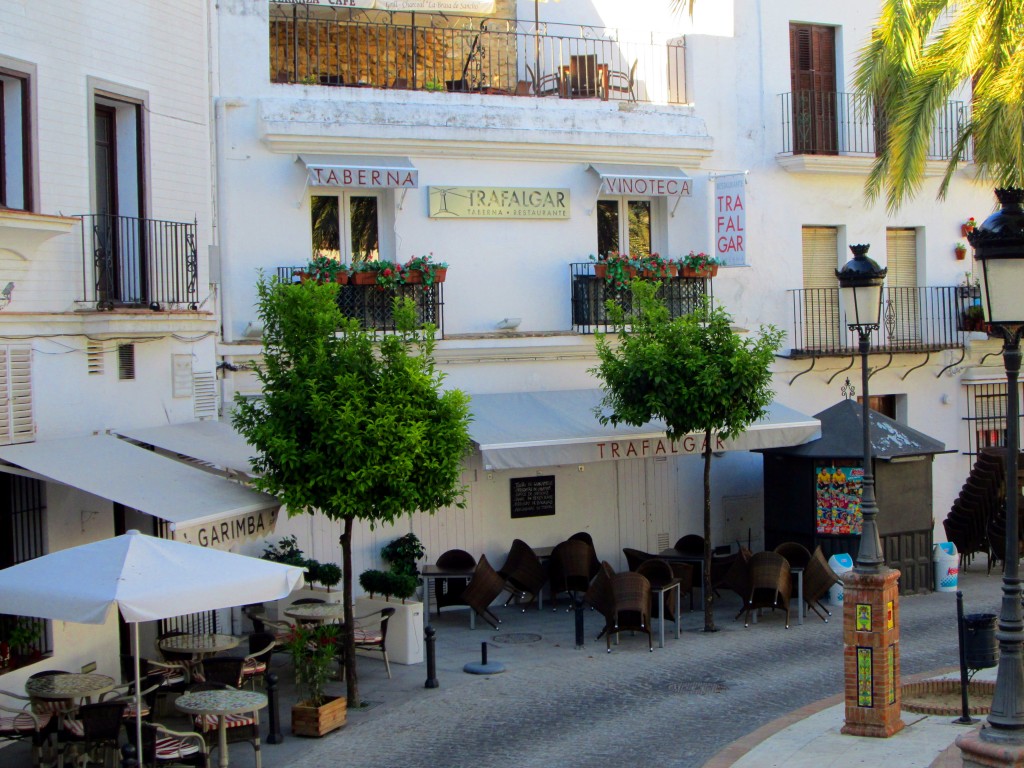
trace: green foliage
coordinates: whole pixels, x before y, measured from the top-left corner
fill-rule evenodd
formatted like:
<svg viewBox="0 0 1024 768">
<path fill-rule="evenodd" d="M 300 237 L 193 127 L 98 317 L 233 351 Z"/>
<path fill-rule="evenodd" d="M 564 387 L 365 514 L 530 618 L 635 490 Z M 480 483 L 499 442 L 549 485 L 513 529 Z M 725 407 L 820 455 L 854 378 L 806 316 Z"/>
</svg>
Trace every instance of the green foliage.
<svg viewBox="0 0 1024 768">
<path fill-rule="evenodd" d="M 322 705 L 325 700 L 324 688 L 331 675 L 331 668 L 338 651 L 339 631 L 338 624 L 325 624 L 309 625 L 297 624 L 287 638 L 285 645 L 292 658 L 300 702 L 307 702 L 314 707 Z"/>
<path fill-rule="evenodd" d="M 377 569 L 367 569 L 359 575 L 359 583 L 363 590 L 372 596 L 379 594 L 385 596 L 389 594 L 388 589 L 390 585 L 388 579 L 388 573 Z"/>
<path fill-rule="evenodd" d="M 947 114 L 945 104 L 966 83 L 971 84 L 971 108 L 966 112 L 938 192 L 944 198 L 959 163 L 966 160 L 971 149 L 981 177 L 993 180 L 996 187 L 1024 187 L 1024 126 L 1020 105 L 1024 97 L 1024 77 L 1021 73 L 1021 57 L 1024 50 L 1024 4 L 1016 0 L 992 0 L 965 2 L 950 0 L 886 0 L 869 41 L 859 53 L 856 75 L 856 88 L 871 97 L 878 115 L 885 115 L 885 137 L 865 188 L 869 200 L 884 194 L 890 211 L 896 211 L 903 201 L 919 192 L 924 178 L 931 139 L 938 120 Z"/>
<path fill-rule="evenodd" d="M 386 598 L 395 597 L 404 600 L 410 597 L 414 594 L 419 581 L 416 575 L 404 572 L 384 571 L 369 569 L 360 574 L 359 581 L 361 587 L 372 596 L 380 595 Z"/>
<path fill-rule="evenodd" d="M 9 621 L 0 628 L 0 638 L 7 642 L 11 650 L 23 653 L 30 650 L 32 645 L 41 637 L 41 628 L 39 624 L 27 618 L 19 618 Z"/>
<path fill-rule="evenodd" d="M 340 566 L 334 563 L 318 563 L 316 582 L 328 589 L 331 589 L 341 582 L 342 578 L 342 571 Z"/>
<path fill-rule="evenodd" d="M 691 432 L 715 431 L 724 439 L 738 435 L 764 413 L 773 396 L 770 366 L 784 334 L 774 327 L 763 328 L 757 339 L 743 339 L 732 330 L 729 316 L 719 307 L 672 319 L 666 306 L 655 298 L 655 286 L 637 281 L 631 287 L 640 310 L 628 328 L 623 322 L 621 308 L 610 302 L 608 308 L 620 336 L 616 345 L 604 334 L 597 335 L 599 366 L 591 370 L 604 382 L 603 411 L 598 415 L 602 423 L 641 425 L 654 418 L 665 421 L 670 439 L 678 439 Z"/>
<path fill-rule="evenodd" d="M 321 563 L 314 559 L 305 558 L 303 551 L 299 548 L 295 535 L 283 537 L 275 544 L 266 544 L 261 559 L 292 565 L 306 569 L 305 579 L 309 584 L 318 583 L 329 589 L 335 586 L 341 581 L 342 573 L 338 565 L 331 563 Z"/>
<path fill-rule="evenodd" d="M 460 482 L 462 462 L 470 448 L 468 397 L 459 390 L 442 390 L 443 377 L 434 364 L 435 328 L 415 326 L 415 307 L 411 300 L 395 300 L 393 314 L 399 332 L 380 336 L 341 314 L 336 302 L 337 284 L 309 282 L 290 286 L 262 276 L 257 284 L 258 316 L 264 327 L 264 353 L 256 374 L 263 388 L 262 401 L 236 397 L 232 423 L 256 450 L 252 466 L 256 487 L 279 498 L 292 516 L 318 510 L 331 519 L 344 522 L 341 540 L 346 618 L 350 621 L 352 592 L 351 535 L 353 520 L 365 520 L 372 526 L 395 523 L 401 516 L 453 506 L 465 507 L 464 489 Z M 350 705 L 359 703 L 354 666 L 346 667 Z M 348 653 L 347 664 L 353 664 L 354 653 Z"/>
<path fill-rule="evenodd" d="M 310 260 L 305 270 L 311 278 L 320 282 L 332 282 L 336 280 L 337 275 L 344 272 L 346 268 L 339 260 L 320 255 Z"/>
<path fill-rule="evenodd" d="M 417 561 L 423 558 L 426 552 L 418 538 L 414 533 L 408 533 L 384 546 L 381 551 L 382 558 L 390 564 L 393 572 L 418 576 Z"/>
</svg>

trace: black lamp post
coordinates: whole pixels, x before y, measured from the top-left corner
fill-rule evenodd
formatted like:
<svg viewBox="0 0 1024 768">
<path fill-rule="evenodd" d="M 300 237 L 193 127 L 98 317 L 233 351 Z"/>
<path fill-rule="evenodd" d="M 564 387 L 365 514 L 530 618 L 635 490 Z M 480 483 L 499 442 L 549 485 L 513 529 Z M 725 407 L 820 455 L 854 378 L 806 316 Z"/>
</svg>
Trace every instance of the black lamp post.
<svg viewBox="0 0 1024 768">
<path fill-rule="evenodd" d="M 879 329 L 883 284 L 887 271 L 867 256 L 868 244 L 850 245 L 854 258 L 836 272 L 839 284 L 841 301 L 845 309 L 849 329 L 857 331 L 859 338 L 859 351 L 862 361 L 862 416 L 864 469 L 861 504 L 862 514 L 862 530 L 855 571 L 864 574 L 876 574 L 884 569 L 884 555 L 876 522 L 877 506 L 875 497 L 870 436 L 869 376 L 868 359 L 871 332 Z"/>
<path fill-rule="evenodd" d="M 1020 338 L 1024 319 L 1024 210 L 1021 205 L 1024 195 L 1023 189 L 995 189 L 1001 209 L 990 216 L 967 237 L 982 268 L 982 304 L 986 321 L 999 329 L 1004 338 L 1003 355 L 1007 379 L 1005 544 L 1005 552 L 1001 608 L 996 637 L 1001 645 L 995 691 L 988 721 L 990 727 L 981 731 L 980 738 L 985 741 L 1024 744 L 1024 666 L 1022 662 L 1022 642 L 1024 638 L 1019 570 L 1018 480 L 1019 424 L 1018 377 L 1021 366 Z"/>
</svg>

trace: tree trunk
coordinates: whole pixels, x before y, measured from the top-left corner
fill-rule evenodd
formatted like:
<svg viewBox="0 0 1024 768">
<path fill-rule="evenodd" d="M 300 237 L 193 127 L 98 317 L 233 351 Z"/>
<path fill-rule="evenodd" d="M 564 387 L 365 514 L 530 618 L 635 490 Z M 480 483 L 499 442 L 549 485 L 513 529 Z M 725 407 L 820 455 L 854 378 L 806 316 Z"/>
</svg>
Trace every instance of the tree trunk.
<svg viewBox="0 0 1024 768">
<path fill-rule="evenodd" d="M 703 471 L 703 525 L 704 547 L 703 578 L 704 592 L 704 632 L 710 632 L 718 631 L 714 624 L 713 609 L 713 596 L 714 592 L 711 580 L 712 536 L 711 527 L 711 489 L 712 433 L 709 429 L 706 433 L 705 448 L 703 455 L 704 462 Z"/>
<path fill-rule="evenodd" d="M 342 641 L 344 652 L 344 665 L 347 688 L 347 704 L 349 708 L 357 708 L 360 703 L 356 665 L 353 626 L 354 626 L 352 589 L 353 579 L 351 545 L 353 518 L 347 515 L 344 519 L 344 525 L 339 540 L 342 552 L 344 613 L 345 621 L 342 631 Z"/>
</svg>

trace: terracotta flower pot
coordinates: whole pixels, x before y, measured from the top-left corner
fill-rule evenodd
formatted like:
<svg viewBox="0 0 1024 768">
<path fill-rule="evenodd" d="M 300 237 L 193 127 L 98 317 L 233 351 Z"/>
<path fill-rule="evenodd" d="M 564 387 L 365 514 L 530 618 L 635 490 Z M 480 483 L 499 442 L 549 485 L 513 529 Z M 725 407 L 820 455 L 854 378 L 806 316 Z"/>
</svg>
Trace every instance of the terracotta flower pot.
<svg viewBox="0 0 1024 768">
<path fill-rule="evenodd" d="M 682 267 L 682 276 L 688 278 L 707 278 L 716 277 L 718 270 L 718 265 L 716 264 L 705 269 L 699 270 L 685 266 Z"/>
<path fill-rule="evenodd" d="M 350 281 L 353 285 L 373 285 L 377 283 L 377 271 L 364 271 L 362 272 L 356 272 L 352 273 Z"/>
<path fill-rule="evenodd" d="M 966 256 L 966 248 L 955 248 L 955 255 L 957 260 L 964 260 Z"/>
<path fill-rule="evenodd" d="M 973 230 L 973 227 L 967 224 L 961 224 L 961 230 L 962 236 L 966 238 Z"/>
<path fill-rule="evenodd" d="M 405 284 L 421 284 L 424 282 L 423 277 L 423 273 L 421 270 L 414 269 L 406 271 L 405 275 Z"/>
</svg>

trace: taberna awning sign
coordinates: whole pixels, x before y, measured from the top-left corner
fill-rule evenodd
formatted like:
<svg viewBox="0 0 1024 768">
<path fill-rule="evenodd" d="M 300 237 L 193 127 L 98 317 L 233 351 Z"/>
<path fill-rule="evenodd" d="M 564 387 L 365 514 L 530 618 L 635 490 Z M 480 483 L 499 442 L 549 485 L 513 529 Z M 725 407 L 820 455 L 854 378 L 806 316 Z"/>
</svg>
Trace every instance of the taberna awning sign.
<svg viewBox="0 0 1024 768">
<path fill-rule="evenodd" d="M 690 197 L 692 193 L 692 178 L 678 167 L 594 163 L 589 166 L 599 177 L 601 181 L 600 194 L 653 196 L 666 197 Z"/>
<path fill-rule="evenodd" d="M 398 157 L 315 156 L 299 155 L 298 160 L 306 165 L 309 187 L 334 187 L 368 189 L 401 189 L 418 188 L 418 170 L 407 157 Z"/>
</svg>

